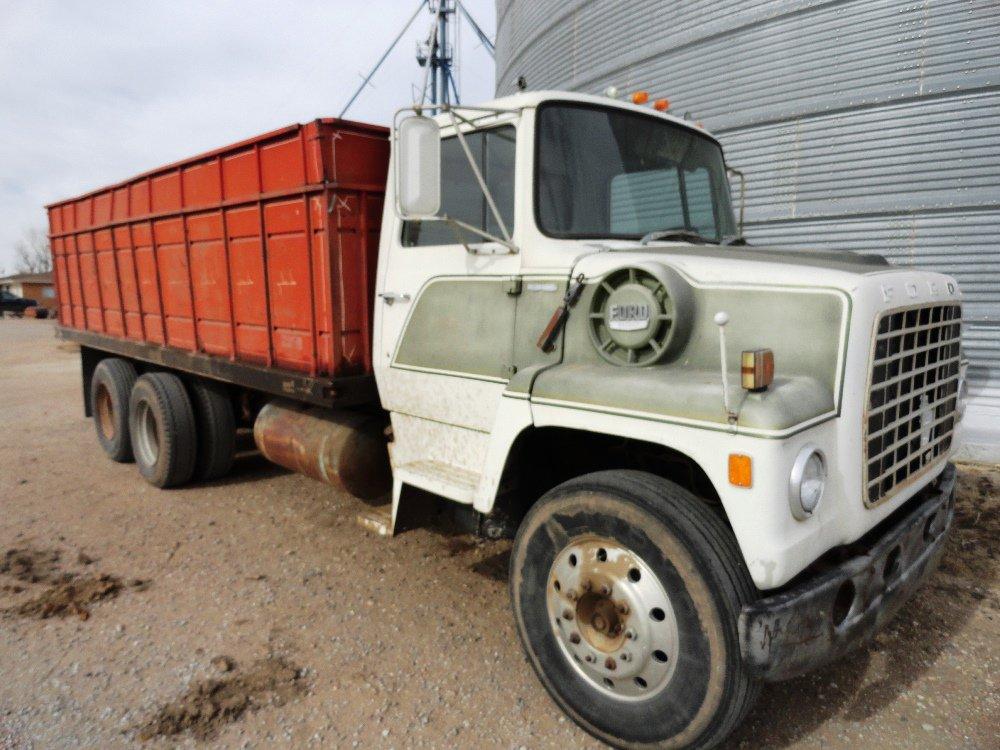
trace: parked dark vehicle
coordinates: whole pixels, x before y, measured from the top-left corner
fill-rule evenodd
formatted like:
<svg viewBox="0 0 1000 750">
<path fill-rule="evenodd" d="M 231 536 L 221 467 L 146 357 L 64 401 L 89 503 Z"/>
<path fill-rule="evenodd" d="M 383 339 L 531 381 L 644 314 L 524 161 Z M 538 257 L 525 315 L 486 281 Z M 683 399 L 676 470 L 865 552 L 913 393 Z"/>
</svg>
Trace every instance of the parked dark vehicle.
<svg viewBox="0 0 1000 750">
<path fill-rule="evenodd" d="M 26 309 L 37 306 L 36 300 L 25 299 L 5 290 L 0 290 L 0 314 L 10 312 L 18 316 L 23 315 Z"/>
</svg>

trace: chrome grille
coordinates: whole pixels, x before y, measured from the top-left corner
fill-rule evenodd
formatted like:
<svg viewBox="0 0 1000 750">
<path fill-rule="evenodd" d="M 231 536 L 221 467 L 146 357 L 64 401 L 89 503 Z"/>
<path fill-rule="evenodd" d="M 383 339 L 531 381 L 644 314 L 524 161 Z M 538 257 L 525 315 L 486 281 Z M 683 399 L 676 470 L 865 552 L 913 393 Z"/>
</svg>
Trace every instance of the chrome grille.
<svg viewBox="0 0 1000 750">
<path fill-rule="evenodd" d="M 869 394 L 865 424 L 865 499 L 868 504 L 875 504 L 885 499 L 917 476 L 950 448 L 955 427 L 960 355 L 961 306 L 948 304 L 923 306 L 885 312 L 878 321 L 869 382 Z"/>
</svg>

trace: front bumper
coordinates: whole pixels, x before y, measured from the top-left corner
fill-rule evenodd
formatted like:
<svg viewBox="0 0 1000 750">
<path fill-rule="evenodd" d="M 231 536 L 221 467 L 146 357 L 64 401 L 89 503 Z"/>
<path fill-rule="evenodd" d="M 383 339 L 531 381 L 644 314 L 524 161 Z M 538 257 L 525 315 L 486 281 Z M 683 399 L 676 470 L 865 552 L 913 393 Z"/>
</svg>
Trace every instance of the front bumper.
<svg viewBox="0 0 1000 750">
<path fill-rule="evenodd" d="M 937 479 L 916 496 L 912 509 L 885 529 L 858 554 L 779 594 L 761 599 L 745 607 L 740 614 L 739 627 L 743 658 L 757 675 L 768 680 L 783 680 L 800 675 L 841 656 L 867 640 L 893 616 L 936 568 L 954 517 L 955 467 L 949 463 Z"/>
</svg>

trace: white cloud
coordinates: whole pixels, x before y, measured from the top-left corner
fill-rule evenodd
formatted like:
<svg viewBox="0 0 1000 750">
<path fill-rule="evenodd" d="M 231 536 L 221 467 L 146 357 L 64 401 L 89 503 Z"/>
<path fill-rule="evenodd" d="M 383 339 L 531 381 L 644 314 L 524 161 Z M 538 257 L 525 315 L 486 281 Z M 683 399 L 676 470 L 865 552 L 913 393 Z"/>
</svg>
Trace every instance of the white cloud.
<svg viewBox="0 0 1000 750">
<path fill-rule="evenodd" d="M 2 3 L 0 33 L 0 268 L 12 266 L 14 244 L 27 227 L 47 225 L 42 205 L 126 178 L 130 175 L 283 125 L 337 114 L 414 9 L 418 0 L 286 0 L 279 2 L 256 0 L 109 2 L 58 2 L 54 0 L 8 0 Z M 426 35 L 432 18 L 424 11 L 348 114 L 349 118 L 386 124 L 397 107 L 409 101 L 423 74 L 414 59 L 415 43 Z M 460 33 L 461 91 L 463 102 L 481 101 L 493 96 L 494 64 L 464 23 Z M 492 0 L 465 0 L 465 5 L 492 38 L 496 14 Z"/>
</svg>

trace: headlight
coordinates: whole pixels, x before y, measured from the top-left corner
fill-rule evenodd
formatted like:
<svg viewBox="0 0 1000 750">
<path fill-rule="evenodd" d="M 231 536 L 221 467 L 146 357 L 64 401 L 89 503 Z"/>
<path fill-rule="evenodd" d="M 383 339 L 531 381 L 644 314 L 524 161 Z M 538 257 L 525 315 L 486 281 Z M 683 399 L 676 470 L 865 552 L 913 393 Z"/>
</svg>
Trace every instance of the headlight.
<svg viewBox="0 0 1000 750">
<path fill-rule="evenodd" d="M 827 475 L 825 459 L 821 451 L 815 446 L 810 444 L 801 449 L 791 469 L 789 485 L 789 501 L 792 515 L 802 521 L 812 515 L 823 496 Z"/>
</svg>

